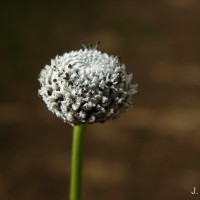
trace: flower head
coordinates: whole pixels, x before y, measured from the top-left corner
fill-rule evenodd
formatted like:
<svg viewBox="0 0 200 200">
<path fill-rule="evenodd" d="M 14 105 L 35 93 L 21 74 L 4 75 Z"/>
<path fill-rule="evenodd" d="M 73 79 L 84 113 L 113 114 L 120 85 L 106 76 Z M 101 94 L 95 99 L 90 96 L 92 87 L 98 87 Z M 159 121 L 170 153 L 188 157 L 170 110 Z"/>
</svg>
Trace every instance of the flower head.
<svg viewBox="0 0 200 200">
<path fill-rule="evenodd" d="M 86 123 L 104 122 L 104 121 L 115 118 L 123 111 L 132 104 L 132 95 L 137 92 L 137 85 L 131 84 L 132 74 L 127 74 L 124 64 L 121 64 L 119 57 L 106 54 L 98 50 L 97 51 L 97 46 L 88 48 L 86 46 L 82 49 L 65 53 L 61 56 L 57 56 L 51 60 L 51 64 L 44 67 L 39 76 L 39 80 L 41 87 L 39 90 L 39 94 L 47 105 L 48 109 L 64 120 L 64 121 L 74 125 Z"/>
</svg>

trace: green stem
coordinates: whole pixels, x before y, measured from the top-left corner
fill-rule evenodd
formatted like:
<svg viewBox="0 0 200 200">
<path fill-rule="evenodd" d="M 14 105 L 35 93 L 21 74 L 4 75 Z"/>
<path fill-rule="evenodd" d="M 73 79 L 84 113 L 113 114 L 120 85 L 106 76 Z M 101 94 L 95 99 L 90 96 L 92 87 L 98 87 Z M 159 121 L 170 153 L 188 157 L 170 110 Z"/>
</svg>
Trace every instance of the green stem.
<svg viewBox="0 0 200 200">
<path fill-rule="evenodd" d="M 74 126 L 73 133 L 73 140 L 72 149 L 71 168 L 71 172 L 70 189 L 70 200 L 80 200 L 81 186 L 82 165 L 83 144 L 83 138 L 85 127 L 85 125 L 76 125 L 78 126 Z"/>
</svg>

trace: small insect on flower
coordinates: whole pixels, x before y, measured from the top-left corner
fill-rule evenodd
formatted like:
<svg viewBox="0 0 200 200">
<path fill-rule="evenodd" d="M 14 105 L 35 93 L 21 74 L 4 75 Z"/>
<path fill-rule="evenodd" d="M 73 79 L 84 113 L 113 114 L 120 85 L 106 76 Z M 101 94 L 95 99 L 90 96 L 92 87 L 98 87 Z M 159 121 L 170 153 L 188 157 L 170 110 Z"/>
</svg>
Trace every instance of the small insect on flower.
<svg viewBox="0 0 200 200">
<path fill-rule="evenodd" d="M 128 107 L 132 105 L 132 95 L 137 92 L 137 84 L 131 84 L 132 74 L 128 74 L 124 64 L 121 64 L 121 60 L 117 56 L 109 55 L 98 50 L 99 42 L 97 45 L 88 47 L 83 44 L 83 49 L 66 53 L 61 56 L 57 56 L 51 60 L 51 64 L 44 67 L 39 76 L 39 80 L 41 87 L 39 90 L 39 94 L 47 105 L 48 109 L 64 120 L 72 125 L 75 125 L 87 123 L 103 122 L 107 120 L 115 118 Z"/>
</svg>

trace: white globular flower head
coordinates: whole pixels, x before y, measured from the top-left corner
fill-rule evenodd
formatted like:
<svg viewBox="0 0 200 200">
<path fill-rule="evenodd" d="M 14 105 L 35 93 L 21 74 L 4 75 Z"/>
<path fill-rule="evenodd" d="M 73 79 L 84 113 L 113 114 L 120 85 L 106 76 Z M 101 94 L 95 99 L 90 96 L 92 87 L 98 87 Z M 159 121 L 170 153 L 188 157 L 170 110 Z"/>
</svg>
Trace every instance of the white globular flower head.
<svg viewBox="0 0 200 200">
<path fill-rule="evenodd" d="M 39 80 L 41 87 L 39 90 L 39 94 L 47 105 L 48 109 L 64 120 L 72 125 L 75 125 L 87 123 L 103 122 L 107 120 L 115 118 L 128 107 L 132 105 L 132 95 L 137 92 L 137 84 L 131 84 L 132 74 L 127 73 L 124 64 L 121 64 L 119 57 L 106 54 L 98 50 L 97 51 L 97 46 L 88 48 L 84 45 L 84 49 L 82 49 L 65 53 L 61 56 L 56 56 L 55 59 L 52 59 L 50 65 L 46 65 L 42 70 L 39 76 Z"/>
</svg>

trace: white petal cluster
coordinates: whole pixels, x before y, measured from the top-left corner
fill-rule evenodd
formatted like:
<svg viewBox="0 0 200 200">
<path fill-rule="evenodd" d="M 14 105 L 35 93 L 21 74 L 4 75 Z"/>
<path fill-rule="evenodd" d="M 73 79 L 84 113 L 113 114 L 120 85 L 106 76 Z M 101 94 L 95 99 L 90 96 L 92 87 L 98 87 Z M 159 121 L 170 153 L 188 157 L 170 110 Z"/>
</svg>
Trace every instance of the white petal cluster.
<svg viewBox="0 0 200 200">
<path fill-rule="evenodd" d="M 51 60 L 51 64 L 44 67 L 39 76 L 39 80 L 41 87 L 39 90 L 39 94 L 47 105 L 48 109 L 64 120 L 72 125 L 87 123 L 103 122 L 117 117 L 119 113 L 123 111 L 132 104 L 132 95 L 137 92 L 137 85 L 131 84 L 132 74 L 127 74 L 125 70 L 125 65 L 120 63 L 120 61 L 118 57 L 113 56 L 103 53 L 95 48 L 87 48 L 76 51 L 72 51 L 61 56 L 57 56 Z"/>
</svg>

